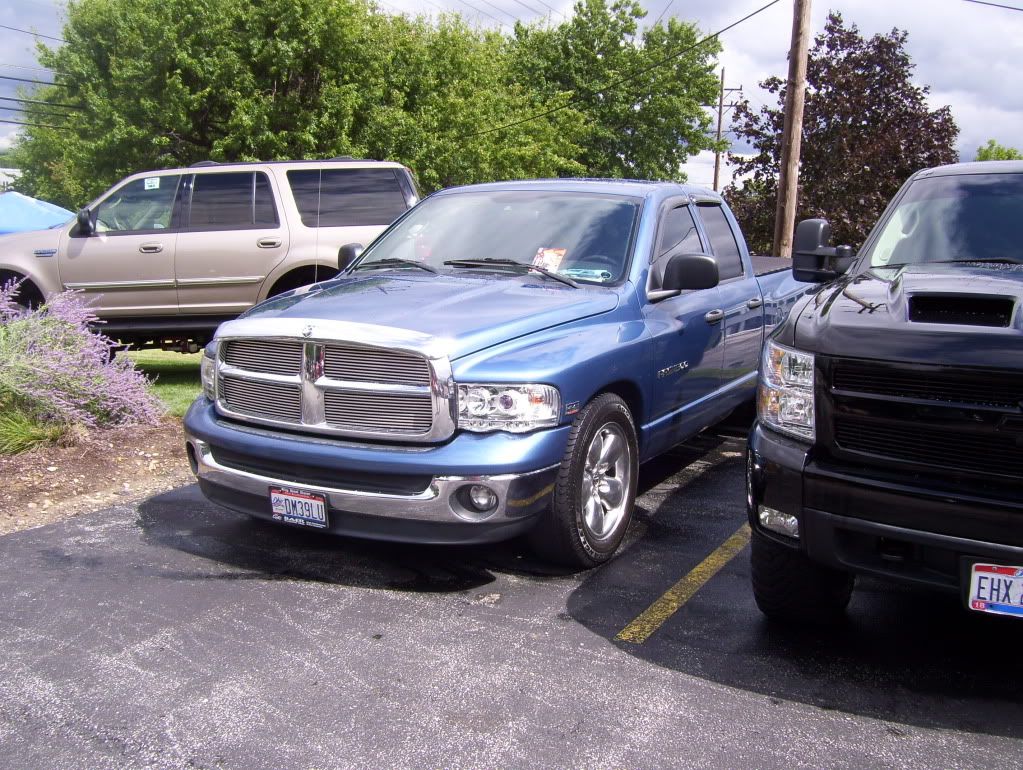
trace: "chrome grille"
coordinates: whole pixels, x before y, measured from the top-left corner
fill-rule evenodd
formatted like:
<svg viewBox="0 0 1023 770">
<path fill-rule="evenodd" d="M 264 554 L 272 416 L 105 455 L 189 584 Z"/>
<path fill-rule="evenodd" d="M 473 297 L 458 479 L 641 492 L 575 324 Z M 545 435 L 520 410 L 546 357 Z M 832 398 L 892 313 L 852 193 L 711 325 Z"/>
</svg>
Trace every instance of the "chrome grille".
<svg viewBox="0 0 1023 770">
<path fill-rule="evenodd" d="M 227 375 L 222 377 L 220 384 L 220 394 L 223 401 L 231 411 L 293 423 L 300 423 L 302 418 L 302 404 L 300 385 L 294 385 L 243 379 L 235 376 Z"/>
<path fill-rule="evenodd" d="M 443 357 L 426 357 L 409 348 L 405 340 L 396 340 L 396 348 L 347 341 L 339 336 L 336 342 L 316 338 L 300 339 L 312 325 L 293 319 L 277 319 L 273 326 L 245 320 L 231 323 L 235 326 L 259 328 L 253 336 L 225 334 L 221 340 L 218 360 L 217 411 L 236 420 L 272 426 L 279 425 L 306 432 L 358 438 L 401 438 L 414 442 L 432 442 L 448 438 L 455 430 L 454 387 L 448 360 Z"/>
<path fill-rule="evenodd" d="M 231 341 L 226 344 L 223 356 L 224 362 L 230 366 L 256 372 L 284 375 L 298 375 L 301 369 L 303 350 L 302 342 L 268 339 L 270 340 L 241 340 Z"/>
<path fill-rule="evenodd" d="M 428 386 L 430 382 L 430 368 L 427 360 L 419 356 L 402 352 L 350 346 L 325 345 L 323 356 L 323 371 L 325 376 L 332 379 L 349 381 Z"/>
<path fill-rule="evenodd" d="M 430 395 L 336 391 L 328 391 L 323 394 L 326 422 L 333 427 L 361 431 L 380 431 L 403 434 L 419 434 L 428 432 L 431 428 L 433 407 Z"/>
</svg>

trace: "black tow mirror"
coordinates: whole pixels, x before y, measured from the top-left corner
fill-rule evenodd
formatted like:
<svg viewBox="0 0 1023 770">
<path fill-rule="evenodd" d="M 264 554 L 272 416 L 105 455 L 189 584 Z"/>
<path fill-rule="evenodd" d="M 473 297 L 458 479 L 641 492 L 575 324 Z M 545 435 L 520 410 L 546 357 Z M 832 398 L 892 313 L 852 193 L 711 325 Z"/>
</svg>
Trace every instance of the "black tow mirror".
<svg viewBox="0 0 1023 770">
<path fill-rule="evenodd" d="M 660 288 L 664 291 L 696 290 L 714 288 L 719 284 L 719 272 L 717 263 L 714 257 L 704 254 L 678 254 L 670 258 L 666 266 Z"/>
<path fill-rule="evenodd" d="M 345 271 L 361 254 L 364 250 L 363 244 L 359 243 L 349 243 L 340 247 L 338 255 L 338 271 Z"/>
<path fill-rule="evenodd" d="M 800 222 L 795 230 L 793 249 L 793 276 L 795 280 L 805 282 L 823 282 L 833 280 L 844 274 L 850 267 L 854 258 L 853 247 L 845 245 L 831 248 L 831 226 L 826 219 L 808 219 Z"/>
<path fill-rule="evenodd" d="M 96 232 L 95 224 L 92 212 L 86 207 L 78 211 L 76 216 L 78 225 L 79 234 L 83 236 L 90 236 Z"/>
</svg>

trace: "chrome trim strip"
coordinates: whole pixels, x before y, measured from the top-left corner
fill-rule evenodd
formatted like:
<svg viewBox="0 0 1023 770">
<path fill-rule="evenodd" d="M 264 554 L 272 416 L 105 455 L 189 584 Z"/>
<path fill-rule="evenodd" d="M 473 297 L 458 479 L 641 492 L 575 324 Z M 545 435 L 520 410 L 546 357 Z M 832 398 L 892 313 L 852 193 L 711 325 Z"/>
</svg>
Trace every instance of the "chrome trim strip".
<svg viewBox="0 0 1023 770">
<path fill-rule="evenodd" d="M 266 276 L 243 276 L 239 277 L 198 278 L 180 279 L 175 280 L 177 285 L 192 288 L 207 286 L 245 285 L 262 282 Z"/>
<path fill-rule="evenodd" d="M 168 280 L 148 280 L 132 281 L 110 282 L 93 282 L 71 283 L 65 284 L 65 289 L 90 290 L 108 290 L 129 289 L 156 288 L 175 288 L 175 282 L 172 278 Z"/>
<path fill-rule="evenodd" d="M 241 368 L 224 363 L 220 363 L 218 367 L 218 380 L 222 377 L 228 376 L 249 381 L 291 385 L 300 384 L 300 377 L 297 375 L 282 375 L 263 372 Z"/>
<path fill-rule="evenodd" d="M 423 521 L 489 523 L 519 519 L 543 509 L 553 491 L 558 465 L 520 474 L 465 476 L 435 476 L 425 491 L 409 495 L 372 492 L 313 485 L 229 468 L 217 462 L 208 443 L 188 435 L 188 440 L 195 451 L 198 469 L 196 474 L 200 479 L 244 493 L 268 497 L 271 486 L 299 489 L 324 496 L 334 510 L 386 518 Z M 498 504 L 493 511 L 483 514 L 465 509 L 459 503 L 455 494 L 460 487 L 474 483 L 485 484 L 498 495 Z"/>
</svg>

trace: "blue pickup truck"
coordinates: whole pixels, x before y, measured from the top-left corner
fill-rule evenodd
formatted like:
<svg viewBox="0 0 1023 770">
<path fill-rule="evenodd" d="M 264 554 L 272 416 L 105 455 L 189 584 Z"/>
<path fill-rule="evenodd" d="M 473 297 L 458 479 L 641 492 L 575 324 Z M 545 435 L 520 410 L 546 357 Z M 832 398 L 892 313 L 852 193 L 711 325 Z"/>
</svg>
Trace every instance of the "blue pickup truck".
<svg viewBox="0 0 1023 770">
<path fill-rule="evenodd" d="M 273 298 L 221 327 L 202 359 L 203 392 L 185 416 L 187 452 L 203 493 L 218 504 L 262 518 L 347 535 L 426 543 L 492 542 L 528 532 L 535 548 L 550 560 L 593 567 L 613 556 L 630 522 L 639 465 L 705 429 L 753 398 L 763 338 L 813 286 L 794 281 L 786 259 L 751 258 L 736 222 L 720 196 L 706 189 L 670 183 L 591 180 L 545 180 L 471 186 L 437 192 L 401 217 L 364 252 L 344 246 L 339 277 Z"/>
</svg>

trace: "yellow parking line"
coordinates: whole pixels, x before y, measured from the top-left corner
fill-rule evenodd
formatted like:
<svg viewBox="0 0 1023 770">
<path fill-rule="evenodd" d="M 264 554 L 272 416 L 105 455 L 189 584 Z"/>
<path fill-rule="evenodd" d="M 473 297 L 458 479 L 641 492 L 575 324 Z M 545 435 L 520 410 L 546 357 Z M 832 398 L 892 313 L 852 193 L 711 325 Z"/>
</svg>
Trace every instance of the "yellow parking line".
<svg viewBox="0 0 1023 770">
<path fill-rule="evenodd" d="M 750 538 L 750 529 L 748 524 L 743 524 L 739 529 L 698 565 L 668 590 L 642 613 L 617 634 L 616 639 L 638 644 L 643 643 L 666 621 L 676 612 L 706 583 L 746 546 Z"/>
</svg>

